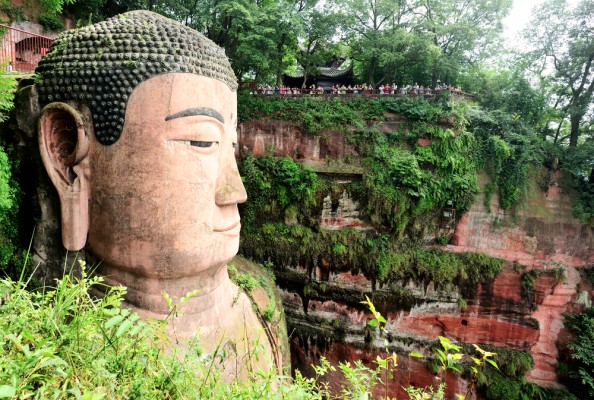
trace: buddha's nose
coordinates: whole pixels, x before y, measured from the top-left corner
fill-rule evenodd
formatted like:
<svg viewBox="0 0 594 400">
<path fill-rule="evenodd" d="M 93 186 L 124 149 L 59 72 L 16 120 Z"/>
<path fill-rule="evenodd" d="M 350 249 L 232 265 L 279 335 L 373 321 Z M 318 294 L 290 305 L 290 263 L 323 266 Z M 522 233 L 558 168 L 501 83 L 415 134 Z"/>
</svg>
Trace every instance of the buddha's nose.
<svg viewBox="0 0 594 400">
<path fill-rule="evenodd" d="M 215 195 L 215 203 L 219 206 L 231 205 L 245 202 L 247 199 L 247 193 L 240 176 L 234 156 L 232 156 L 229 162 L 223 169 L 217 183 L 217 189 Z"/>
</svg>

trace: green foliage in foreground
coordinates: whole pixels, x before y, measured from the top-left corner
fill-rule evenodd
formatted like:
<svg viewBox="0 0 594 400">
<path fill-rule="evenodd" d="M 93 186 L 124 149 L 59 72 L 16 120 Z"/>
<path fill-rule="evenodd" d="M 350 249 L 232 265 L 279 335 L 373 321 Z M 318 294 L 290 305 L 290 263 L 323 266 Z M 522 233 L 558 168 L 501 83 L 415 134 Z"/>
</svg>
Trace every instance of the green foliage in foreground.
<svg viewBox="0 0 594 400">
<path fill-rule="evenodd" d="M 269 374 L 253 374 L 253 378 L 241 383 L 223 384 L 216 368 L 216 359 L 222 355 L 204 355 L 194 343 L 185 354 L 177 354 L 165 335 L 162 322 L 141 320 L 138 315 L 121 307 L 124 288 L 112 287 L 101 300 L 88 295 L 92 286 L 103 286 L 102 278 L 91 278 L 84 276 L 84 266 L 81 280 L 68 275 L 56 282 L 56 287 L 35 291 L 27 291 L 25 283 L 6 279 L 0 281 L 0 398 L 154 399 L 175 398 L 211 398 L 215 399 L 246 398 L 258 399 L 269 398 L 304 399 L 315 398 L 316 381 L 298 376 L 292 387 L 286 377 Z"/>
</svg>

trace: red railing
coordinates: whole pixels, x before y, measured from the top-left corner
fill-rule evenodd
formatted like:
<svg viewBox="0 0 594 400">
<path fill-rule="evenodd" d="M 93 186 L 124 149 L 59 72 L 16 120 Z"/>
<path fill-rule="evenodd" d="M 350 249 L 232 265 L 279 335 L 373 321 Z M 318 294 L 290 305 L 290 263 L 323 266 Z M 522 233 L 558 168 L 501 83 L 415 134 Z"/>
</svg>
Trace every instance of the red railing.
<svg viewBox="0 0 594 400">
<path fill-rule="evenodd" d="M 13 28 L 0 24 L 0 33 L 2 36 L 0 51 L 0 65 L 8 71 L 30 72 L 34 71 L 43 55 L 48 51 L 53 39 Z"/>
</svg>

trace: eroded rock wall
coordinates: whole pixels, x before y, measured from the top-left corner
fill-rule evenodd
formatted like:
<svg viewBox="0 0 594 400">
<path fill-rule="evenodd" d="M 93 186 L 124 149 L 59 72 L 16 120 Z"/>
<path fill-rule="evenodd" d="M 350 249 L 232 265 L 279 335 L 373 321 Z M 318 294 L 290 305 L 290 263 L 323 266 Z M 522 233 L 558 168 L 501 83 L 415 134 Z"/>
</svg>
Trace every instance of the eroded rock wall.
<svg viewBox="0 0 594 400">
<path fill-rule="evenodd" d="M 295 367 L 306 370 L 323 355 L 333 362 L 362 359 L 369 366 L 377 355 L 385 355 L 383 344 L 366 326 L 371 315 L 360 302 L 367 294 L 388 321 L 389 341 L 388 349 L 401 353 L 401 371 L 389 392 L 402 398 L 401 386 L 411 384 L 422 386 L 436 383 L 435 377 L 425 365 L 406 356 L 410 351 L 424 348 L 439 335 L 461 342 L 491 345 L 530 352 L 536 364 L 527 376 L 530 381 L 546 386 L 558 386 L 555 365 L 558 352 L 556 342 L 564 340 L 562 312 L 578 310 L 590 301 L 591 291 L 578 291 L 578 286 L 587 287 L 581 280 L 579 270 L 594 265 L 594 241 L 592 228 L 582 225 L 571 216 L 570 197 L 557 182 L 561 178 L 556 170 L 546 192 L 542 191 L 534 178 L 524 202 L 525 206 L 514 215 L 499 211 L 496 195 L 490 200 L 490 207 L 486 207 L 483 195 L 478 196 L 470 211 L 459 217 L 449 233 L 453 233 L 450 244 L 440 247 L 448 251 L 484 253 L 506 261 L 506 267 L 496 278 L 483 281 L 472 287 L 437 288 L 431 283 L 426 284 L 410 281 L 393 282 L 385 286 L 359 271 L 339 269 L 327 264 L 308 269 L 299 265 L 284 265 L 277 274 L 277 283 L 281 288 L 292 340 L 292 360 Z M 317 135 L 305 134 L 297 124 L 284 121 L 249 121 L 240 127 L 240 147 L 257 155 L 290 156 L 313 167 L 328 179 L 340 180 L 344 189 L 338 199 L 322 198 L 320 229 L 371 229 L 362 216 L 360 205 L 348 187 L 360 180 L 360 171 L 332 167 L 338 158 L 358 159 L 355 150 L 346 142 L 344 133 L 330 131 Z M 448 376 L 448 393 L 465 393 L 466 382 Z M 532 269 L 539 270 L 530 286 L 526 282 L 526 274 Z M 478 179 L 482 189 L 489 181 L 485 174 Z M 388 131 L 394 127 L 380 124 L 378 132 Z M 338 386 L 338 377 L 332 376 L 329 381 Z M 435 231 L 434 238 L 444 233 Z"/>
</svg>

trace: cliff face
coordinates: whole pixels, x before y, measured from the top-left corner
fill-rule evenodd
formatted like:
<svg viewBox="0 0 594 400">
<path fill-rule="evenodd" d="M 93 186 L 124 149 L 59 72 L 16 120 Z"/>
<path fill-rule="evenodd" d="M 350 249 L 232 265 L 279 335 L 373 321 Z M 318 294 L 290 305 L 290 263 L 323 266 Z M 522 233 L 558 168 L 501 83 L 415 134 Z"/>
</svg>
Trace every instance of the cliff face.
<svg viewBox="0 0 594 400">
<path fill-rule="evenodd" d="M 594 237 L 592 228 L 582 225 L 571 216 L 571 199 L 556 182 L 561 178 L 557 171 L 553 176 L 553 186 L 549 187 L 547 192 L 542 192 L 533 180 L 530 185 L 524 208 L 514 218 L 499 211 L 496 197 L 487 210 L 481 195 L 471 210 L 464 215 L 457 225 L 451 245 L 447 246 L 448 250 L 457 252 L 464 251 L 482 252 L 507 261 L 520 264 L 541 272 L 541 276 L 536 280 L 535 301 L 536 310 L 530 311 L 529 316 L 539 323 L 534 340 L 528 347 L 535 360 L 535 368 L 529 372 L 528 379 L 542 385 L 550 385 L 556 382 L 555 366 L 558 353 L 556 342 L 563 333 L 562 313 L 576 310 L 580 280 L 578 269 L 594 266 Z M 518 275 L 500 274 L 494 283 L 499 286 L 493 290 L 492 296 L 507 297 L 512 308 L 521 303 L 519 285 L 511 283 Z M 560 265 L 565 268 L 565 278 L 561 281 L 546 274 Z M 579 297 L 582 303 L 587 303 L 592 293 L 586 291 Z M 509 346 L 513 347 L 517 344 L 512 342 Z"/>
<path fill-rule="evenodd" d="M 366 325 L 372 315 L 359 303 L 367 294 L 388 321 L 389 341 L 388 350 L 401 353 L 397 378 L 388 382 L 388 393 L 403 397 L 401 387 L 411 384 L 418 386 L 436 385 L 436 376 L 421 362 L 406 355 L 411 351 L 425 348 L 440 335 L 461 342 L 496 346 L 530 353 L 534 359 L 534 368 L 527 373 L 528 380 L 546 386 L 558 386 L 555 365 L 558 352 L 556 342 L 565 340 L 561 313 L 577 310 L 589 301 L 591 292 L 577 289 L 591 286 L 581 281 L 579 270 L 594 265 L 594 237 L 592 228 L 582 225 L 571 216 L 570 197 L 557 183 L 560 178 L 555 171 L 546 192 L 542 191 L 533 179 L 521 210 L 514 215 L 500 212 L 496 195 L 491 199 L 489 208 L 485 207 L 484 195 L 479 194 L 470 210 L 450 223 L 444 224 L 432 236 L 451 235 L 449 244 L 435 247 L 454 253 L 483 253 L 506 261 L 506 267 L 493 279 L 482 280 L 473 286 L 438 288 L 431 282 L 416 282 L 412 278 L 385 284 L 359 270 L 339 268 L 323 260 L 315 268 L 307 268 L 303 265 L 283 265 L 277 272 L 277 283 L 281 289 L 291 336 L 293 366 L 306 371 L 323 356 L 334 362 L 359 359 L 369 366 L 377 355 L 385 355 L 383 343 Z M 239 147 L 258 155 L 289 156 L 311 166 L 328 180 L 341 183 L 339 196 L 320 198 L 319 230 L 339 230 L 346 227 L 361 230 L 372 230 L 371 226 L 362 216 L 361 205 L 353 194 L 354 186 L 362 178 L 356 162 L 348 167 L 335 161 L 358 157 L 356 151 L 345 139 L 344 133 L 329 131 L 316 135 L 304 134 L 297 124 L 282 121 L 247 121 L 240 126 Z M 465 393 L 467 384 L 463 379 L 447 375 L 448 393 Z M 379 133 L 396 129 L 399 123 L 396 118 L 379 126 Z M 478 182 L 482 189 L 490 180 L 483 174 Z M 331 374 L 329 381 L 338 386 L 339 377 Z"/>
<path fill-rule="evenodd" d="M 479 197 L 470 211 L 465 214 L 457 224 L 452 243 L 451 251 L 479 251 L 513 262 L 532 267 L 543 267 L 552 263 L 561 263 L 567 266 L 578 267 L 594 263 L 593 240 L 593 228 L 582 225 L 572 217 L 570 196 L 556 183 L 562 178 L 557 170 L 552 177 L 552 185 L 543 193 L 533 179 L 523 206 L 516 216 L 507 215 L 499 209 L 496 195 L 494 196 L 489 210 L 484 206 L 483 195 Z M 482 186 L 488 182 L 487 176 L 481 176 Z"/>
</svg>

